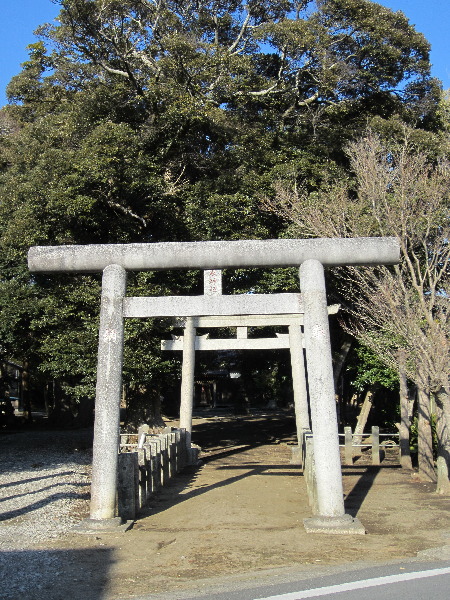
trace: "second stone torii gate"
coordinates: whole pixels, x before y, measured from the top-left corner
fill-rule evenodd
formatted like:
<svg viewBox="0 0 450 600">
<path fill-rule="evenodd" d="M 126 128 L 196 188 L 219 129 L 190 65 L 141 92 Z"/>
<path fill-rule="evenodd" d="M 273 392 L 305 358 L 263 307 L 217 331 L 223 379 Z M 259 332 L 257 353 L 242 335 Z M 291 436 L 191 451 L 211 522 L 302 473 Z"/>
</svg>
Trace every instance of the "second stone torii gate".
<svg viewBox="0 0 450 600">
<path fill-rule="evenodd" d="M 346 533 L 351 532 L 352 517 L 345 514 L 336 413 L 324 270 L 325 266 L 397 264 L 401 255 L 397 238 L 323 238 L 305 240 L 298 239 L 195 242 L 31 247 L 28 256 L 29 269 L 33 272 L 103 272 L 95 414 L 90 517 L 93 525 L 114 520 L 117 476 L 123 349 L 123 318 L 139 316 L 140 308 L 151 308 L 149 316 L 197 315 L 202 314 L 267 314 L 264 302 L 250 295 L 247 302 L 226 295 L 227 303 L 220 313 L 213 297 L 202 301 L 195 297 L 125 298 L 127 270 L 198 269 L 298 266 L 304 311 L 304 323 L 317 487 L 318 514 L 314 519 L 318 530 Z M 283 298 L 278 298 L 276 314 L 296 311 L 278 309 L 283 306 Z"/>
<path fill-rule="evenodd" d="M 304 431 L 310 430 L 310 422 L 303 350 L 303 335 L 301 329 L 303 325 L 303 310 L 299 302 L 299 313 L 293 314 L 282 314 L 187 317 L 181 325 L 185 328 L 183 336 L 161 341 L 161 350 L 166 351 L 182 350 L 182 375 L 180 409 L 180 426 L 188 432 L 187 440 L 189 446 L 192 429 L 192 419 L 194 388 L 195 351 L 286 349 L 290 350 L 297 437 L 300 448 Z M 204 296 L 222 296 L 222 270 L 204 270 Z M 276 334 L 276 337 L 248 339 L 247 328 L 254 326 L 288 326 L 289 334 Z M 222 328 L 224 327 L 237 328 L 237 338 L 209 339 L 208 335 L 196 336 L 196 328 Z M 335 314 L 339 309 L 339 305 L 333 305 L 328 308 L 328 314 Z M 297 462 L 301 458 L 297 445 L 292 458 Z"/>
</svg>

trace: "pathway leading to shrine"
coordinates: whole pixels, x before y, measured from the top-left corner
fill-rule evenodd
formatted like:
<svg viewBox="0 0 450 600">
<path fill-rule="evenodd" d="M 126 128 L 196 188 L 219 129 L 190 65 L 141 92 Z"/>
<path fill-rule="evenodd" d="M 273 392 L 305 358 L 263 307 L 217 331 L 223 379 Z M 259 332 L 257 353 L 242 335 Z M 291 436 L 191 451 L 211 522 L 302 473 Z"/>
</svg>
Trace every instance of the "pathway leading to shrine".
<svg viewBox="0 0 450 600">
<path fill-rule="evenodd" d="M 62 591 L 75 600 L 114 600 L 165 592 L 175 598 L 185 590 L 200 591 L 220 583 L 223 588 L 230 581 L 253 585 L 290 577 L 313 577 L 350 564 L 356 568 L 360 565 L 414 558 L 419 551 L 449 544 L 450 523 L 448 519 L 450 499 L 430 493 L 430 486 L 413 480 L 408 472 L 401 470 L 395 460 L 388 459 L 380 468 L 370 466 L 370 458 L 343 469 L 347 511 L 360 517 L 369 533 L 365 536 L 306 534 L 301 519 L 310 515 L 303 478 L 299 467 L 289 464 L 295 424 L 293 415 L 268 413 L 264 415 L 194 419 L 193 440 L 204 447 L 204 464 L 197 470 L 187 471 L 173 480 L 168 488 L 159 492 L 146 512 L 128 533 L 86 535 L 68 534 L 32 545 L 27 552 L 12 553 L 11 561 L 23 560 L 18 584 L 23 587 L 28 566 L 33 564 L 34 574 L 41 563 L 40 578 L 45 581 L 45 565 L 49 562 L 47 600 L 60 600 Z M 77 512 L 80 519 L 89 513 L 86 499 L 84 511 Z M 57 586 L 54 577 L 56 563 L 58 574 Z M 8 494 L 14 495 L 14 488 L 8 488 Z"/>
</svg>

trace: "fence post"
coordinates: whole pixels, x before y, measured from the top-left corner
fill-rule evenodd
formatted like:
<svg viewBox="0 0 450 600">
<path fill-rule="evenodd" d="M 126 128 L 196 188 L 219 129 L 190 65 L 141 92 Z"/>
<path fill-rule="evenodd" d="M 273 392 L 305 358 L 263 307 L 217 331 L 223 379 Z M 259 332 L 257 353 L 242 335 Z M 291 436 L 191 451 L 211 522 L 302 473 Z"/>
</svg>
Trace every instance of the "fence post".
<svg viewBox="0 0 450 600">
<path fill-rule="evenodd" d="M 171 432 L 167 434 L 170 442 L 169 448 L 170 470 L 170 475 L 171 479 L 177 472 L 176 468 L 177 458 L 176 435 L 175 432 Z"/>
<path fill-rule="evenodd" d="M 344 427 L 345 439 L 345 446 L 344 450 L 345 464 L 348 465 L 353 465 L 353 452 L 352 435 L 352 431 L 351 427 Z"/>
<path fill-rule="evenodd" d="M 175 473 L 179 473 L 182 467 L 181 466 L 181 450 L 180 446 L 181 442 L 181 432 L 178 428 L 174 430 L 175 436 L 175 450 L 176 454 Z"/>
<path fill-rule="evenodd" d="M 152 493 L 156 492 L 161 486 L 162 481 L 161 470 L 161 443 L 159 439 L 154 438 L 149 440 L 149 443 L 151 448 L 152 482 Z"/>
<path fill-rule="evenodd" d="M 161 460 L 162 482 L 163 486 L 167 485 L 167 483 L 170 477 L 169 460 L 169 441 L 166 435 L 160 435 L 161 451 Z"/>
<path fill-rule="evenodd" d="M 135 519 L 139 508 L 139 474 L 138 455 L 134 451 L 133 453 L 123 453 L 118 455 L 118 513 L 122 520 L 126 521 Z"/>
<path fill-rule="evenodd" d="M 318 507 L 317 488 L 316 473 L 314 455 L 313 436 L 311 430 L 303 430 L 303 441 L 302 445 L 303 453 L 302 461 L 303 467 L 303 472 L 306 484 L 309 504 L 312 510 L 313 515 L 317 515 L 319 510 Z"/>
<path fill-rule="evenodd" d="M 372 429 L 372 465 L 380 465 L 380 447 L 379 426 L 373 426 Z"/>
<path fill-rule="evenodd" d="M 137 449 L 138 460 L 139 470 L 139 499 L 140 509 L 144 506 L 150 494 L 149 477 L 148 472 L 149 468 L 148 459 L 148 452 L 146 447 Z"/>
</svg>

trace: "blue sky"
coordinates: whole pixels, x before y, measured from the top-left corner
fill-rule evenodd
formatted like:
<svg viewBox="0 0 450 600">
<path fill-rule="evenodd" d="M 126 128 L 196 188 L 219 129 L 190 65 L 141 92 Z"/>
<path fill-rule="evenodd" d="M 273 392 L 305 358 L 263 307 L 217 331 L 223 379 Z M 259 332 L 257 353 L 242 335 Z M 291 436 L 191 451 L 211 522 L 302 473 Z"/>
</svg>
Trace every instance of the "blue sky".
<svg viewBox="0 0 450 600">
<path fill-rule="evenodd" d="M 0 54 L 1 58 L 0 79 L 0 106 L 6 103 L 5 92 L 6 86 L 12 77 L 20 71 L 20 64 L 27 59 L 28 55 L 26 49 L 27 45 L 36 41 L 32 33 L 38 25 L 50 21 L 57 16 L 59 7 L 48 0 L 0 0 Z M 380 3 L 394 10 L 400 10 L 404 12 L 416 29 L 424 34 L 432 46 L 431 58 L 433 65 L 433 75 L 441 79 L 445 88 L 450 88 L 450 36 L 448 32 L 450 24 L 450 0 L 379 0 Z"/>
</svg>

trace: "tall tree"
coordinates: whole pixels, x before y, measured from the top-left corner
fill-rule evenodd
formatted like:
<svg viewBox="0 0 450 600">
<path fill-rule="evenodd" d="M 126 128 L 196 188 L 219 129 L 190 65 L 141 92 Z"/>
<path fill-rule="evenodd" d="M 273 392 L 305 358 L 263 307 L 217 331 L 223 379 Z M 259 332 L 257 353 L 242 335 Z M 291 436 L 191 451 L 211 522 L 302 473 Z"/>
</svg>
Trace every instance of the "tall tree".
<svg viewBox="0 0 450 600">
<path fill-rule="evenodd" d="M 270 203 L 272 208 L 292 220 L 298 234 L 318 236 L 358 236 L 371 235 L 396 236 L 400 241 L 401 263 L 393 268 L 343 269 L 337 279 L 343 299 L 352 318 L 346 327 L 368 346 L 387 364 L 398 369 L 399 349 L 406 353 L 402 358 L 402 371 L 418 386 L 420 426 L 419 438 L 420 446 L 419 469 L 424 478 L 434 478 L 430 422 L 430 395 L 434 395 L 438 405 L 440 451 L 449 462 L 450 395 L 448 363 L 450 354 L 450 331 L 448 313 L 449 284 L 450 226 L 448 213 L 450 201 L 450 179 L 446 157 L 439 160 L 417 149 L 419 138 L 413 143 L 416 133 L 404 127 L 402 140 L 388 142 L 370 131 L 364 138 L 349 145 L 348 152 L 355 179 L 336 183 L 320 194 L 309 194 L 298 189 L 290 190 L 280 183 L 277 201 Z"/>
<path fill-rule="evenodd" d="M 12 356 L 18 353 L 51 377 L 63 378 L 66 393 L 74 397 L 92 394 L 95 365 L 95 319 L 98 314 L 98 279 L 94 277 L 29 277 L 24 258 L 30 244 L 102 243 L 201 239 L 262 238 L 282 236 L 283 222 L 259 210 L 258 193 L 271 190 L 271 181 L 293 167 L 312 188 L 347 163 L 342 148 L 374 114 L 384 119 L 396 113 L 425 130 L 439 126 L 438 86 L 429 75 L 428 44 L 403 15 L 366 0 L 235 1 L 59 0 L 61 10 L 57 25 L 43 25 L 38 31 L 39 41 L 29 47 L 30 58 L 7 88 L 11 105 L 2 110 L 0 137 L 0 228 L 1 262 L 0 303 L 16 316 L 0 325 L 10 340 L 3 350 Z M 160 323 L 129 325 L 130 350 L 125 369 L 127 381 L 142 392 L 144 387 L 159 396 L 157 383 L 175 368 L 154 353 L 142 354 L 143 344 L 159 335 Z M 201 277 L 191 274 L 176 278 L 169 274 L 143 274 L 129 278 L 131 291 L 155 294 L 201 286 Z M 234 277 L 241 286 L 258 284 L 259 272 Z M 290 284 L 282 275 L 260 284 L 280 289 Z M 11 295 L 17 298 L 16 309 L 11 309 Z"/>
</svg>

